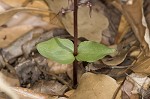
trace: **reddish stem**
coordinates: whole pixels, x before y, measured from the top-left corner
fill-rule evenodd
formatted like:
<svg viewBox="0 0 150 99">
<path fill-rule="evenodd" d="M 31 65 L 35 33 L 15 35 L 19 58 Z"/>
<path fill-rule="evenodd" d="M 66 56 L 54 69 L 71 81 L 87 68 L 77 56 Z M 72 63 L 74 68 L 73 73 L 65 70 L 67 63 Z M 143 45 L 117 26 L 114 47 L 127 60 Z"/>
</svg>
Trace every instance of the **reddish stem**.
<svg viewBox="0 0 150 99">
<path fill-rule="evenodd" d="M 74 18 L 74 56 L 77 56 L 78 52 L 78 21 L 77 23 L 78 13 L 77 15 L 78 11 L 78 0 L 74 0 L 74 10 L 73 14 Z M 77 72 L 78 62 L 76 59 L 73 63 L 73 87 L 75 88 L 77 84 Z"/>
</svg>

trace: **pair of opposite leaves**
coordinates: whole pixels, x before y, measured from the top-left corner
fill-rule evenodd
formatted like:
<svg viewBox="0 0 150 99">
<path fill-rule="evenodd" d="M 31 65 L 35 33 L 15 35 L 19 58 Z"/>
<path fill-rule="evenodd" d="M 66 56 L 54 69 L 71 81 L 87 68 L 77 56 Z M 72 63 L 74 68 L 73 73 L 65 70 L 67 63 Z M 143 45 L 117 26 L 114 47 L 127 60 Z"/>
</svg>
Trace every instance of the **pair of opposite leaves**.
<svg viewBox="0 0 150 99">
<path fill-rule="evenodd" d="M 107 55 L 111 54 L 115 52 L 115 49 L 108 48 L 107 46 L 100 44 L 96 42 L 90 41 L 85 41 L 80 43 L 78 47 L 78 55 L 76 56 L 73 55 L 74 47 L 73 42 L 71 40 L 67 39 L 55 38 L 53 38 L 47 41 L 43 42 L 42 42 L 38 44 L 37 45 L 37 49 L 41 55 L 43 55 L 45 57 L 55 61 L 62 64 L 68 64 L 72 63 L 75 59 L 75 57 L 78 61 L 82 61 L 93 62 L 99 59 L 101 59 Z"/>
</svg>

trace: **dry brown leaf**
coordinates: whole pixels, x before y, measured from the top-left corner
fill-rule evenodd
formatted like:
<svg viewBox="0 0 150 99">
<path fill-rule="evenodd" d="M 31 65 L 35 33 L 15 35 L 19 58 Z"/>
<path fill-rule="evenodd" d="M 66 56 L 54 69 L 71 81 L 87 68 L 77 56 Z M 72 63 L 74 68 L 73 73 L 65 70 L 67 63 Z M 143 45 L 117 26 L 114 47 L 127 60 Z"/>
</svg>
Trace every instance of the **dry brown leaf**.
<svg viewBox="0 0 150 99">
<path fill-rule="evenodd" d="M 73 95 L 71 95 L 69 99 L 112 99 L 114 93 L 118 86 L 118 85 L 114 79 L 106 75 L 100 74 L 85 73 L 85 75 L 84 73 L 80 80 L 80 82 L 78 86 Z M 117 95 L 119 96 L 115 99 L 121 99 L 120 94 Z"/>
<path fill-rule="evenodd" d="M 144 8 L 142 8 L 142 13 L 143 11 L 142 16 L 142 21 L 143 27 L 144 25 L 146 29 L 145 30 L 145 34 L 144 38 L 147 43 L 149 47 L 150 50 L 150 34 L 148 26 L 148 22 L 147 24 L 146 19 L 144 13 Z"/>
<path fill-rule="evenodd" d="M 143 0 L 133 0 L 133 4 L 132 5 L 128 5 L 126 4 L 122 5 L 123 12 L 122 10 L 122 12 L 126 18 L 128 22 L 131 26 L 131 27 L 133 30 L 137 38 L 141 44 L 146 53 L 146 55 L 149 55 L 148 52 L 149 54 L 149 50 L 148 45 L 145 40 L 144 38 L 145 34 L 145 28 L 146 30 L 145 25 L 144 27 L 142 23 L 143 13 L 142 11 L 143 7 Z"/>
<path fill-rule="evenodd" d="M 97 0 L 92 0 L 93 5 L 91 15 L 90 17 L 90 8 L 86 6 L 80 6 L 78 10 L 78 27 L 79 37 L 84 37 L 89 40 L 100 42 L 102 37 L 101 34 L 102 36 L 102 31 L 106 29 L 107 28 L 109 23 L 108 22 L 107 18 L 105 17 L 103 11 L 104 13 L 103 9 L 104 9 L 102 4 Z M 66 15 L 59 14 L 59 18 L 65 27 L 68 32 L 73 36 L 73 15 L 72 11 L 65 14 Z M 71 5 L 68 5 L 68 0 L 54 0 L 56 1 L 52 0 L 46 0 L 48 3 L 50 8 L 53 12 L 57 14 L 61 11 L 62 8 L 66 8 Z"/>
<path fill-rule="evenodd" d="M 131 69 L 135 72 L 138 73 L 150 74 L 150 64 L 149 66 L 150 62 L 150 58 L 145 56 L 146 55 L 140 55 L 142 56 L 138 57 L 138 59 L 134 65 Z"/>
<path fill-rule="evenodd" d="M 0 14 L 0 19 L 3 19 L 1 20 L 0 21 L 0 26 L 4 24 L 9 21 L 12 16 L 19 12 L 24 12 L 22 11 L 27 12 L 37 11 L 37 14 L 39 10 L 41 12 L 42 11 L 46 11 L 48 10 L 44 10 L 36 8 L 22 7 L 19 8 L 14 8 L 1 13 Z"/>
</svg>

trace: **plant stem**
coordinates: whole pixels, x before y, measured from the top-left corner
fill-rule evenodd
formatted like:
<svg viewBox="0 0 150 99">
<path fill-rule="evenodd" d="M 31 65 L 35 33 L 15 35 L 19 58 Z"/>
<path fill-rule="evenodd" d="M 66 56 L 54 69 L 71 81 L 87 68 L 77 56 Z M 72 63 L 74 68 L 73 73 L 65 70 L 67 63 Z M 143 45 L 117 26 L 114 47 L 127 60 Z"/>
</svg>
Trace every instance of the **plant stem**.
<svg viewBox="0 0 150 99">
<path fill-rule="evenodd" d="M 78 13 L 77 15 L 78 11 L 78 0 L 74 0 L 74 10 L 73 14 L 74 18 L 74 56 L 77 56 L 78 52 L 78 24 L 77 20 L 78 16 L 77 17 Z M 76 59 L 73 63 L 73 87 L 75 88 L 77 84 L 77 72 L 78 62 Z"/>
</svg>

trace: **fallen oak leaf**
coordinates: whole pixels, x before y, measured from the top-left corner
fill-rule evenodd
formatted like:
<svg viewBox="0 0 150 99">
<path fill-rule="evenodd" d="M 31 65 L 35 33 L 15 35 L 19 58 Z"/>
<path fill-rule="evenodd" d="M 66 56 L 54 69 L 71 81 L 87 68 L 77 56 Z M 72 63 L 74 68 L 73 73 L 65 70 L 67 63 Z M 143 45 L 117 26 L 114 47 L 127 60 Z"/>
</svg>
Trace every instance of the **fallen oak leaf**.
<svg viewBox="0 0 150 99">
<path fill-rule="evenodd" d="M 93 41 L 100 42 L 102 38 L 102 34 L 103 30 L 107 29 L 109 24 L 107 17 L 105 17 L 104 12 L 105 7 L 104 6 L 100 1 L 96 0 L 91 0 L 92 5 L 93 3 L 91 17 L 89 14 L 90 8 L 85 5 L 79 7 L 78 12 L 78 37 L 83 37 L 89 40 Z M 55 13 L 58 14 L 58 17 L 68 32 L 73 36 L 73 15 L 71 9 L 72 11 L 72 6 L 70 5 L 68 5 L 68 0 L 45 0 L 48 4 L 50 9 Z M 69 11 L 68 11 L 61 13 L 61 10 L 66 9 L 67 7 Z"/>
<path fill-rule="evenodd" d="M 80 82 L 77 88 L 73 94 L 68 98 L 71 99 L 112 99 L 113 95 L 114 94 L 116 89 L 117 89 L 118 85 L 114 79 L 106 75 L 100 74 L 86 73 L 84 74 L 83 74 L 80 80 Z M 121 99 L 121 97 L 120 93 L 118 94 L 116 99 Z"/>
</svg>

